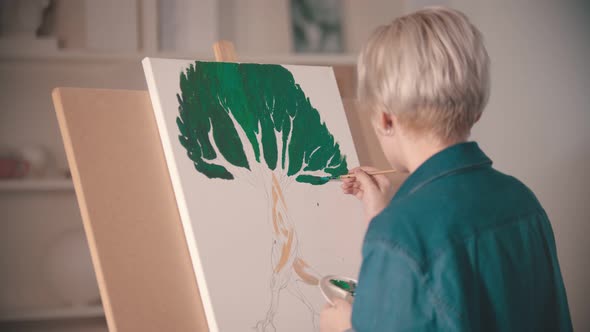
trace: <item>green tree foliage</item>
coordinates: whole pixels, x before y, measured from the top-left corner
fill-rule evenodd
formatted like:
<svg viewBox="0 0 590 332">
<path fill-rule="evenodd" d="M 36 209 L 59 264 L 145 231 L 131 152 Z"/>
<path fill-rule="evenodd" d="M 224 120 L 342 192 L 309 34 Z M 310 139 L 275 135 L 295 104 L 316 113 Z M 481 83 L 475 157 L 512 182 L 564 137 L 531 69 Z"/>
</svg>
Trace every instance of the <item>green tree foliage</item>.
<svg viewBox="0 0 590 332">
<path fill-rule="evenodd" d="M 180 75 L 179 114 L 177 121 L 180 142 L 193 162 L 195 169 L 209 178 L 234 179 L 234 175 L 224 166 L 216 162 L 218 152 L 232 165 L 250 170 L 253 162 L 264 163 L 271 171 L 281 167 L 290 176 L 296 176 L 295 181 L 321 185 L 327 181 L 326 176 L 336 176 L 348 173 L 347 164 L 338 144 L 301 88 L 287 69 L 279 65 L 243 64 L 211 62 L 194 62 Z M 255 160 L 249 160 L 244 149 L 246 143 L 252 147 Z M 242 141 L 235 124 L 239 125 L 247 138 L 247 142 Z"/>
</svg>

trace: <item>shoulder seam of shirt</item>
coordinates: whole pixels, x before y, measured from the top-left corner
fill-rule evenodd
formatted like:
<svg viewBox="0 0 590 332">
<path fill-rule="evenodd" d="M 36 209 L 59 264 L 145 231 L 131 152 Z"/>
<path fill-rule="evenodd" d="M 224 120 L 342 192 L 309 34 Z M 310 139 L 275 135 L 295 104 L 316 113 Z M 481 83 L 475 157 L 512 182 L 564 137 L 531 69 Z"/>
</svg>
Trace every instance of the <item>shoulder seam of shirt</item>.
<svg viewBox="0 0 590 332">
<path fill-rule="evenodd" d="M 460 318 L 462 315 L 458 310 L 443 299 L 442 295 L 438 293 L 427 284 L 426 275 L 423 268 L 420 265 L 417 260 L 412 257 L 405 249 L 396 243 L 382 239 L 374 239 L 370 242 L 375 245 L 383 248 L 395 254 L 400 254 L 400 256 L 404 257 L 409 261 L 409 265 L 412 270 L 419 277 L 420 283 L 425 289 L 435 309 L 442 308 L 444 310 L 443 314 L 447 319 L 451 320 L 448 313 L 449 312 Z"/>
<path fill-rule="evenodd" d="M 415 187 L 398 199 L 403 200 L 411 196 L 424 187 L 429 184 L 441 178 L 456 174 L 460 174 L 470 170 L 481 169 L 486 168 L 483 166 L 489 166 L 491 162 L 489 160 L 481 161 L 464 166 L 460 168 L 456 168 L 448 170 L 430 177 L 415 185 Z"/>
<path fill-rule="evenodd" d="M 391 249 L 399 252 L 413 261 L 416 265 L 420 273 L 425 274 L 428 269 L 427 267 L 434 261 L 435 261 L 448 250 L 450 250 L 455 245 L 469 241 L 473 238 L 492 232 L 515 223 L 522 222 L 522 218 L 534 215 L 540 215 L 549 218 L 543 208 L 539 207 L 520 214 L 511 216 L 504 219 L 502 223 L 490 226 L 462 237 L 455 237 L 451 238 L 451 245 L 438 248 L 434 250 L 428 260 L 424 259 L 419 259 L 401 244 L 397 241 L 393 239 L 377 236 L 368 237 L 364 240 L 372 242 L 382 242 L 389 245 Z"/>
<path fill-rule="evenodd" d="M 488 162 L 478 162 L 459 169 L 454 169 L 432 177 L 424 181 L 408 192 L 401 195 L 401 197 L 397 197 L 395 193 L 394 195 L 389 203 L 389 206 L 384 209 L 381 213 L 374 217 L 374 219 L 378 217 L 383 213 L 394 208 L 399 206 L 403 202 L 410 198 L 417 192 L 425 186 L 432 183 L 441 178 L 452 175 L 456 174 L 460 174 L 470 170 L 483 169 L 490 163 Z M 403 188 L 403 182 L 402 185 Z"/>
<path fill-rule="evenodd" d="M 525 222 L 528 223 L 532 221 L 528 220 L 522 220 L 523 218 L 535 215 L 547 216 L 543 208 L 537 208 L 523 213 L 505 218 L 503 222 L 501 223 L 484 228 L 478 231 L 462 237 L 451 238 L 451 245 L 449 246 L 442 247 L 434 253 L 429 263 L 424 265 L 429 265 L 430 263 L 435 261 L 447 251 L 451 249 L 456 245 L 461 243 L 465 243 L 469 241 L 482 235 L 490 233 L 494 233 L 499 230 L 512 225 L 521 223 Z"/>
</svg>

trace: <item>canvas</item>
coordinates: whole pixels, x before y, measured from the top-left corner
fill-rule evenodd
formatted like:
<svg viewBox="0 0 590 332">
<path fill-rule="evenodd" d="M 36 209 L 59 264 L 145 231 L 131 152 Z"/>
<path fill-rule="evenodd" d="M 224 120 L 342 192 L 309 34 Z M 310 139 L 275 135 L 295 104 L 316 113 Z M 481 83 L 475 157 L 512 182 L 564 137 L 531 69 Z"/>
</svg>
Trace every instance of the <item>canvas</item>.
<svg viewBox="0 0 590 332">
<path fill-rule="evenodd" d="M 330 177 L 346 174 L 349 167 L 359 164 L 332 69 L 325 67 L 224 63 L 145 58 L 143 64 L 156 119 L 206 316 L 211 331 L 318 331 L 319 312 L 325 302 L 318 288 L 318 280 L 325 274 L 357 277 L 361 260 L 361 244 L 366 225 L 362 222 L 360 204 L 355 198 L 342 194 L 339 181 L 328 181 Z"/>
</svg>

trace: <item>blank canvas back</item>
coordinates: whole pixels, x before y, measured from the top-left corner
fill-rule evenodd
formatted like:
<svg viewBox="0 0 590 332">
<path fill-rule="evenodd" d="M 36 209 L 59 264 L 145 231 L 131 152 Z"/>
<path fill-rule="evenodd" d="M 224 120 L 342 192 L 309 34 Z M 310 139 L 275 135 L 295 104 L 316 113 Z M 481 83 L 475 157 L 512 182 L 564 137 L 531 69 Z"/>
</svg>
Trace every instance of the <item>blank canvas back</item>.
<svg viewBox="0 0 590 332">
<path fill-rule="evenodd" d="M 193 277 L 189 256 L 153 114 L 148 93 L 144 91 L 134 91 L 58 88 L 52 94 L 72 174 L 110 331 L 207 331 L 207 326 L 198 289 Z"/>
</svg>

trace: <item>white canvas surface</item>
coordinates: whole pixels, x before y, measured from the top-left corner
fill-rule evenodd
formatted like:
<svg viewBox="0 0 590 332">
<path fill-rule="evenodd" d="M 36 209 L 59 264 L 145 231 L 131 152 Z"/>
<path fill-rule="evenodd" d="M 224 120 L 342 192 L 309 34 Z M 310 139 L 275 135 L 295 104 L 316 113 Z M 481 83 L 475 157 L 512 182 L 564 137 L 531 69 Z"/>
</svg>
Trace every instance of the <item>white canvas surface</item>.
<svg viewBox="0 0 590 332">
<path fill-rule="evenodd" d="M 209 325 L 211 331 L 273 331 L 266 319 L 271 301 L 271 278 L 276 268 L 273 264 L 271 254 L 276 236 L 269 211 L 272 200 L 259 189 L 271 182 L 268 167 L 260 165 L 265 183 L 252 185 L 237 178 L 233 180 L 211 179 L 196 171 L 192 161 L 178 139 L 179 131 L 176 121 L 179 114 L 179 104 L 176 94 L 180 93 L 179 76 L 194 61 L 145 58 L 143 64 L 153 106 L 195 273 Z M 307 270 L 319 277 L 326 275 L 341 275 L 356 278 L 360 267 L 362 239 L 366 228 L 362 221 L 360 203 L 353 197 L 342 194 L 339 181 L 332 181 L 324 185 L 313 185 L 292 181 L 283 193 L 289 219 L 296 232 L 297 255 L 309 265 Z M 345 154 L 350 168 L 359 164 L 332 69 L 325 67 L 297 66 L 283 66 L 289 70 L 340 145 L 341 152 Z M 283 267 L 281 271 L 291 271 L 280 278 L 290 278 L 288 284 L 279 290 L 279 298 L 272 324 L 277 331 L 315 331 L 319 326 L 319 313 L 324 302 L 318 287 L 302 282 L 290 267 Z M 300 292 L 293 291 L 294 284 Z"/>
</svg>

